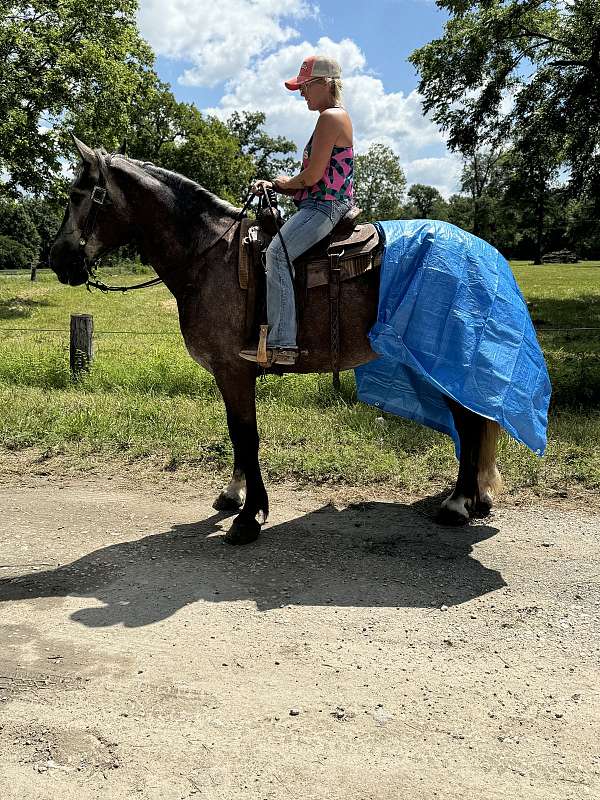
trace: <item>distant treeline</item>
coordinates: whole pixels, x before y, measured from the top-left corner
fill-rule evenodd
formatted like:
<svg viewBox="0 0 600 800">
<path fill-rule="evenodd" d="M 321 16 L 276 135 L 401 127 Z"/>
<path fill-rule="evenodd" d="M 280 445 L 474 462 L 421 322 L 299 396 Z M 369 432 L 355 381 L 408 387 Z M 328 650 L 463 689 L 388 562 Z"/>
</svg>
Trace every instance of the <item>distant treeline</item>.
<svg viewBox="0 0 600 800">
<path fill-rule="evenodd" d="M 567 186 L 552 187 L 546 191 L 544 223 L 540 231 L 534 198 L 518 191 L 518 177 L 510 154 L 480 156 L 480 162 L 464 164 L 461 183 L 462 192 L 445 199 L 435 187 L 423 184 L 407 185 L 400 161 L 390 148 L 379 144 L 356 156 L 356 202 L 363 210 L 363 220 L 406 219 L 438 219 L 448 221 L 489 241 L 508 258 L 536 259 L 541 232 L 541 253 L 565 248 L 573 251 L 582 259 L 600 259 L 600 219 L 594 216 L 594 203 L 571 197 Z M 53 196 L 0 197 L 0 269 L 28 268 L 33 265 L 45 266 L 52 240 L 60 224 L 66 201 L 60 191 Z M 268 176 L 280 170 L 291 171 L 295 165 L 290 159 L 284 164 L 273 154 L 260 165 L 245 152 L 244 142 L 230 133 L 245 117 L 236 117 L 226 125 L 215 120 L 204 120 L 208 131 L 214 136 L 213 126 L 218 126 L 229 147 L 214 148 L 210 170 L 203 176 L 198 176 L 198 170 L 186 169 L 187 162 L 175 163 L 174 152 L 168 158 L 154 157 L 157 162 L 202 180 L 205 187 L 238 203 L 247 187 L 235 174 L 235 181 L 228 180 L 227 170 L 232 158 L 246 165 L 246 177 L 259 174 Z M 253 135 L 262 137 L 263 141 L 273 141 L 260 129 L 265 116 L 256 114 L 252 118 Z M 215 141 L 202 142 L 199 136 L 195 141 L 199 152 L 206 151 Z M 476 178 L 475 173 L 486 168 L 485 182 Z M 281 199 L 288 214 L 292 209 L 289 202 Z M 135 257 L 135 251 L 129 250 L 119 256 Z"/>
</svg>

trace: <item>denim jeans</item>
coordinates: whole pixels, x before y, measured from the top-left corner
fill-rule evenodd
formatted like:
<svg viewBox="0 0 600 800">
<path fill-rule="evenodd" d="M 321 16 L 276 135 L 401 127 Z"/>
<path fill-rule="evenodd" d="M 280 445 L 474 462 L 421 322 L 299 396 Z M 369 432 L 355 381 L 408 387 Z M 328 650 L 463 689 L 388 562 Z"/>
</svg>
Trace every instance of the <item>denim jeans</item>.
<svg viewBox="0 0 600 800">
<path fill-rule="evenodd" d="M 269 329 L 267 343 L 268 347 L 289 348 L 296 348 L 296 315 L 294 289 L 285 254 L 279 236 L 276 235 L 267 249 L 266 258 L 267 314 Z M 327 236 L 349 208 L 350 203 L 336 200 L 318 200 L 309 198 L 300 202 L 297 213 L 288 219 L 281 231 L 292 265 L 294 260 Z"/>
</svg>

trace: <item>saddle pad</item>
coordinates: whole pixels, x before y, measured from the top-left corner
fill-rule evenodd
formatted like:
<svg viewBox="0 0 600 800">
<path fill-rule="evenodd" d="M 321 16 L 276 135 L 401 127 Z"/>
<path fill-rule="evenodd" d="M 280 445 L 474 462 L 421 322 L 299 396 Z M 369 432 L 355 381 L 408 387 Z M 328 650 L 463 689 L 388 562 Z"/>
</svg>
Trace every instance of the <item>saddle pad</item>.
<svg viewBox="0 0 600 800">
<path fill-rule="evenodd" d="M 448 396 L 474 412 L 499 423 L 509 434 L 541 456 L 547 443 L 547 417 L 551 388 L 546 365 L 524 300 L 507 261 L 492 245 L 446 222 L 426 220 L 383 221 L 377 224 L 385 243 L 381 273 L 378 318 L 369 335 L 373 350 L 382 357 L 355 370 L 359 399 L 397 415 L 404 416 L 451 435 L 458 449 L 458 436 L 451 413 L 443 397 Z"/>
</svg>

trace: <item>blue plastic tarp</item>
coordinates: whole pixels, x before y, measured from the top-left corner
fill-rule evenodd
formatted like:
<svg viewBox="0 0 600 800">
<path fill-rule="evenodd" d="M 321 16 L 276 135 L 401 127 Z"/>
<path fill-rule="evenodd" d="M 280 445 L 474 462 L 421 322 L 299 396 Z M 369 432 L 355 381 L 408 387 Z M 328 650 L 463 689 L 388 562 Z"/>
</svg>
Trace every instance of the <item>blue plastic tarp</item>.
<svg viewBox="0 0 600 800">
<path fill-rule="evenodd" d="M 547 369 L 525 302 L 506 259 L 488 243 L 448 223 L 429 220 L 401 220 L 376 223 L 385 243 L 381 272 L 378 318 L 369 335 L 371 346 L 380 358 L 355 370 L 359 399 L 393 414 L 408 418 L 450 435 L 458 448 L 458 435 L 445 396 L 449 396 L 468 409 L 497 422 L 517 440 L 541 456 L 547 443 L 547 415 L 551 391 Z"/>
</svg>

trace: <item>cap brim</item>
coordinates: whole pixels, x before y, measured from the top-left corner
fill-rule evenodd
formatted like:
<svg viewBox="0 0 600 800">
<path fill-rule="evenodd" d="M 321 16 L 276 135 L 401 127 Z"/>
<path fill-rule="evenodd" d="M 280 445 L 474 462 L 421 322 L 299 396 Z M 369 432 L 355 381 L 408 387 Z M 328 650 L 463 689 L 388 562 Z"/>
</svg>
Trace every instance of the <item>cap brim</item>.
<svg viewBox="0 0 600 800">
<path fill-rule="evenodd" d="M 294 91 L 299 89 L 301 85 L 309 81 L 311 78 L 297 76 L 285 82 L 285 86 L 290 90 Z"/>
</svg>

